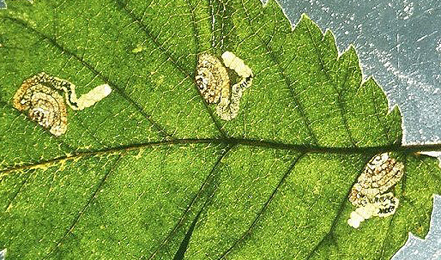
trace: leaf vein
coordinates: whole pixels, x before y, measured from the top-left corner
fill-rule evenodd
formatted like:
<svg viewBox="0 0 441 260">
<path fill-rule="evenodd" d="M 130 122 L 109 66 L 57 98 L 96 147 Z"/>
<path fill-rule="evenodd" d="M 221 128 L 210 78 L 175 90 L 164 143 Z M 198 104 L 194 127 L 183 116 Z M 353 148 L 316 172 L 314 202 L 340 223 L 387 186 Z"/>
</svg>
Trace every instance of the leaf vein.
<svg viewBox="0 0 441 260">
<path fill-rule="evenodd" d="M 226 147 L 226 148 L 219 157 L 216 161 L 211 170 L 207 176 L 196 194 L 190 202 L 187 207 L 184 211 L 176 224 L 166 237 L 154 251 L 148 259 L 152 259 L 155 257 L 162 247 L 166 245 L 176 233 L 183 224 L 185 220 L 192 208 L 201 197 L 206 188 L 210 182 L 215 173 L 215 171 L 221 162 L 232 149 L 235 145 L 231 145 Z"/>
<path fill-rule="evenodd" d="M 379 115 L 377 103 L 375 98 L 374 95 L 373 90 L 371 93 L 371 98 L 374 108 L 376 118 L 378 122 L 381 126 L 385 135 L 385 137 L 388 139 L 386 140 L 390 140 L 390 129 L 387 125 L 383 120 L 381 120 Z"/>
<path fill-rule="evenodd" d="M 94 199 L 96 199 L 99 193 L 98 193 L 101 188 L 110 175 L 112 173 L 122 157 L 122 155 L 119 155 L 115 160 L 115 161 L 112 165 L 107 172 L 106 172 L 89 199 L 82 209 L 78 212 L 73 221 L 70 227 L 66 231 L 62 237 L 57 241 L 55 245 L 43 259 L 47 258 L 52 254 L 61 246 L 63 242 L 69 234 L 73 232 L 73 230 L 80 220 L 80 219 L 91 204 Z"/>
<path fill-rule="evenodd" d="M 285 70 L 281 65 L 279 60 L 274 56 L 272 48 L 263 41 L 259 34 L 256 34 L 262 44 L 265 48 L 270 57 L 272 62 L 276 65 L 279 71 L 280 75 L 288 89 L 295 104 L 295 107 L 298 111 L 309 133 L 309 135 L 313 140 L 314 144 L 318 144 L 318 140 L 315 134 L 312 129 L 311 124 L 308 117 L 307 117 L 303 106 L 297 97 L 298 95 L 293 88 L 293 84 L 287 76 Z M 242 6 L 246 15 L 248 23 L 252 27 L 251 19 L 244 4 L 242 0 Z"/>
<path fill-rule="evenodd" d="M 111 81 L 108 77 L 104 75 L 95 68 L 73 52 L 67 49 L 56 41 L 56 40 L 41 32 L 33 28 L 23 21 L 10 17 L 3 17 L 1 18 L 9 20 L 14 23 L 21 26 L 37 35 L 40 38 L 47 41 L 63 53 L 75 58 L 78 61 L 95 75 L 97 76 L 117 90 L 119 94 L 131 104 L 142 116 L 146 118 L 151 125 L 157 130 L 159 134 L 166 138 L 172 138 L 172 135 L 168 133 L 161 125 L 153 120 L 150 115 L 145 112 L 141 106 L 132 99 L 115 83 Z"/>
<path fill-rule="evenodd" d="M 334 240 L 333 235 L 334 231 L 343 212 L 346 204 L 349 200 L 348 199 L 350 193 L 352 189 L 352 186 L 357 182 L 359 174 L 357 174 L 352 184 L 341 201 L 335 216 L 329 229 L 322 238 L 311 251 L 308 255 L 306 259 L 311 259 L 314 255 L 320 248 L 327 239 L 331 239 Z"/>
<path fill-rule="evenodd" d="M 216 119 L 212 111 L 207 103 L 200 93 L 195 83 L 194 77 L 194 73 L 187 72 L 182 65 L 180 65 L 177 61 L 163 46 L 164 43 L 160 44 L 157 39 L 159 35 L 155 38 L 147 27 L 143 24 L 141 19 L 136 16 L 133 11 L 128 9 L 126 4 L 125 4 L 120 0 L 116 0 L 118 6 L 124 10 L 127 15 L 131 18 L 133 22 L 137 24 L 139 27 L 162 53 L 166 57 L 168 62 L 169 60 L 182 74 L 184 78 L 192 78 L 193 85 L 195 90 L 203 103 L 211 119 L 218 131 L 222 137 L 226 137 L 226 134 L 219 123 Z"/>
<path fill-rule="evenodd" d="M 5 208 L 5 212 L 7 212 L 11 207 L 13 202 L 21 191 L 22 189 L 27 183 L 29 179 L 32 174 L 28 174 L 27 176 L 20 186 L 19 189 L 18 189 L 10 200 L 8 204 Z"/>
<path fill-rule="evenodd" d="M 322 54 L 313 37 L 312 34 L 310 27 L 306 25 L 309 37 L 314 47 L 315 52 L 317 55 L 318 60 L 322 71 L 329 82 L 331 82 L 331 85 L 334 91 L 336 92 L 337 96 L 337 106 L 339 109 L 341 120 L 342 123 L 344 127 L 348 137 L 353 146 L 357 146 L 355 141 L 352 136 L 352 134 L 349 128 L 349 127 L 345 113 L 347 113 L 347 112 L 344 107 L 343 101 L 341 99 L 341 94 L 338 90 L 335 84 L 334 80 L 332 80 L 322 58 L 321 59 Z"/>
<path fill-rule="evenodd" d="M 220 259 L 226 258 L 229 253 L 231 253 L 234 248 L 240 243 L 244 242 L 248 237 L 251 233 L 253 229 L 261 218 L 273 200 L 279 189 L 285 182 L 286 179 L 290 174 L 294 168 L 297 163 L 306 155 L 306 153 L 302 153 L 296 157 L 292 162 L 290 166 L 286 172 L 285 172 L 275 188 L 274 189 L 261 209 L 256 215 L 256 216 L 251 224 L 238 240 L 235 241 L 232 246 L 225 251 L 219 258 Z"/>
<path fill-rule="evenodd" d="M 4 176 L 11 172 L 30 169 L 45 166 L 51 166 L 64 160 L 68 160 L 86 158 L 92 156 L 101 156 L 119 153 L 125 151 L 131 151 L 149 147 L 160 146 L 175 145 L 180 146 L 192 144 L 205 144 L 209 145 L 226 144 L 232 145 L 237 144 L 252 147 L 264 147 L 273 149 L 288 150 L 309 153 L 349 154 L 374 154 L 386 152 L 396 152 L 411 153 L 429 151 L 441 151 L 441 144 L 415 145 L 409 145 L 405 146 L 394 144 L 377 146 L 363 147 L 333 147 L 313 146 L 301 144 L 291 144 L 260 140 L 227 138 L 229 139 L 177 139 L 143 143 L 135 144 L 124 146 L 111 147 L 94 151 L 80 152 L 58 157 L 52 159 L 29 164 L 5 166 L 0 172 L 0 183 Z"/>
</svg>

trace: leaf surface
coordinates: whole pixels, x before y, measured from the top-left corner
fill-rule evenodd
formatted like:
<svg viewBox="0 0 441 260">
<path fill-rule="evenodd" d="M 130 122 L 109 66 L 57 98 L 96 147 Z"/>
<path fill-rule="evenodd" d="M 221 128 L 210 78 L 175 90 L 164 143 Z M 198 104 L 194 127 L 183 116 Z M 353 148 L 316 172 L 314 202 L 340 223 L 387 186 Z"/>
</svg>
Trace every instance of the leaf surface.
<svg viewBox="0 0 441 260">
<path fill-rule="evenodd" d="M 271 0 L 264 6 L 258 0 L 238 1 L 191 0 L 167 1 L 46 1 L 31 3 L 20 1 L 9 2 L 7 10 L 0 10 L 0 207 L 0 248 L 7 248 L 10 259 L 38 258 L 51 259 L 88 258 L 200 259 L 228 258 L 237 259 L 389 259 L 405 242 L 409 232 L 421 236 L 427 234 L 432 207 L 432 193 L 440 193 L 440 172 L 435 159 L 416 154 L 402 145 L 401 115 L 397 106 L 390 112 L 384 93 L 372 78 L 363 81 L 357 55 L 352 46 L 339 55 L 331 31 L 322 32 L 306 15 L 292 28 L 277 3 Z M 68 129 L 66 135 L 56 138 L 13 108 L 11 99 L 23 80 L 41 71 L 74 82 L 80 95 L 97 85 L 107 83 L 113 88 L 112 94 L 90 108 L 80 111 L 68 110 Z M 347 199 L 349 191 L 369 159 L 375 154 L 388 151 L 400 152 L 407 172 L 393 191 L 400 200 L 398 211 L 392 217 L 368 219 L 359 229 L 352 229 L 346 222 L 354 208 Z M 225 51 L 232 51 L 253 69 L 253 85 L 244 92 L 238 117 L 228 122 L 218 119 L 214 107 L 203 100 L 194 83 L 197 54 L 206 51 L 219 56 Z"/>
</svg>

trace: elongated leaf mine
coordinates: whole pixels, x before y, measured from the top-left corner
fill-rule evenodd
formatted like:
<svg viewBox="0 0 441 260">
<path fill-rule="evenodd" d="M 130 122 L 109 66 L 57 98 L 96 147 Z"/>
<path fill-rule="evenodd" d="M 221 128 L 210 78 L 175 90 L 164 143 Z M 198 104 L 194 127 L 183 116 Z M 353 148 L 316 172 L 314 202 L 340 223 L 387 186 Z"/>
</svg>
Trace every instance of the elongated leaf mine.
<svg viewBox="0 0 441 260">
<path fill-rule="evenodd" d="M 251 69 L 245 64 L 243 60 L 239 58 L 232 53 L 227 51 L 222 54 L 222 58 L 224 62 L 225 66 L 233 70 L 240 76 L 245 79 L 248 78 L 252 78 L 253 75 Z"/>
<path fill-rule="evenodd" d="M 253 74 L 250 68 L 239 58 L 232 53 L 227 51 L 222 54 L 222 59 L 224 64 L 216 57 L 207 53 L 200 54 L 198 58 L 197 72 L 195 78 L 198 88 L 206 102 L 210 104 L 217 104 L 216 112 L 221 119 L 229 121 L 236 117 L 238 114 L 240 105 L 240 101 L 244 90 L 251 86 Z M 239 82 L 231 86 L 227 68 L 233 70 L 241 79 Z"/>
<path fill-rule="evenodd" d="M 358 228 L 361 222 L 374 216 L 382 217 L 386 217 L 394 214 L 400 201 L 395 197 L 392 192 L 385 193 L 399 182 L 404 173 L 404 164 L 390 157 L 390 153 L 384 153 L 375 156 L 368 162 L 363 172 L 359 177 L 357 182 L 354 185 L 349 196 L 349 201 L 358 208 L 351 213 L 348 224 L 354 228 Z"/>
<path fill-rule="evenodd" d="M 111 89 L 109 85 L 105 84 L 96 87 L 90 91 L 88 93 L 84 94 L 78 98 L 76 96 L 74 88 L 71 89 L 71 94 L 68 99 L 69 100 L 68 104 L 70 104 L 70 107 L 75 110 L 82 110 L 89 107 L 93 106 L 93 105 L 107 96 L 111 93 Z"/>
<path fill-rule="evenodd" d="M 101 100 L 105 97 L 111 93 L 111 89 L 109 85 L 106 84 L 98 86 L 87 93 L 78 98 L 76 94 L 76 86 L 69 81 L 48 75 L 43 72 L 36 76 L 37 80 L 42 83 L 50 86 L 58 90 L 65 92 L 66 100 L 68 105 L 74 110 L 82 110 L 85 108 L 92 106 L 97 102 Z"/>
<path fill-rule="evenodd" d="M 54 77 L 43 72 L 24 81 L 14 96 L 13 101 L 14 107 L 20 111 L 29 110 L 29 115 L 30 119 L 47 129 L 55 136 L 59 136 L 65 133 L 67 129 L 67 117 L 66 106 L 62 97 L 57 91 L 61 91 L 65 92 L 66 100 L 67 104 L 74 110 L 81 110 L 93 105 L 111 93 L 111 88 L 107 84 L 101 85 L 93 89 L 79 98 L 77 98 L 75 91 L 75 85 L 66 80 Z"/>
</svg>

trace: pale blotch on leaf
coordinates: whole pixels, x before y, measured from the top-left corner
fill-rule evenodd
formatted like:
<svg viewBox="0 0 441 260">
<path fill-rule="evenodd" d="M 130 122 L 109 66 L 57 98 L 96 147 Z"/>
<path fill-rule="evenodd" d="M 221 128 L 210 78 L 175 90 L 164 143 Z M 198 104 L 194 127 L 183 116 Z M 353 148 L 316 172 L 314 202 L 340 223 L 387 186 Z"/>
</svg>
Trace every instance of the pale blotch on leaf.
<svg viewBox="0 0 441 260">
<path fill-rule="evenodd" d="M 221 119 L 229 121 L 237 116 L 240 106 L 240 100 L 244 90 L 251 86 L 253 77 L 252 71 L 244 62 L 244 61 L 231 52 L 226 51 L 222 55 L 223 64 L 216 56 L 206 53 L 201 53 L 198 57 L 197 72 L 195 78 L 198 88 L 203 98 L 210 104 L 217 104 L 216 112 Z M 227 68 L 232 70 L 241 78 L 239 82 L 231 86 Z"/>
<path fill-rule="evenodd" d="M 6 248 L 0 251 L 0 260 L 5 260 L 6 259 L 7 249 Z"/>
<path fill-rule="evenodd" d="M 354 185 L 349 196 L 349 201 L 358 208 L 351 213 L 348 224 L 354 228 L 358 228 L 361 222 L 374 216 L 382 217 L 386 217 L 394 214 L 398 206 L 399 201 L 392 192 L 384 193 L 387 191 L 398 183 L 404 174 L 404 164 L 390 157 L 390 153 L 383 153 L 373 157 L 367 164 L 363 172 L 359 177 L 357 182 Z"/>
<path fill-rule="evenodd" d="M 79 98 L 77 98 L 74 85 L 68 81 L 54 77 L 43 72 L 25 80 L 15 94 L 13 100 L 14 107 L 20 111 L 29 110 L 29 116 L 31 120 L 36 122 L 51 133 L 57 137 L 65 133 L 67 129 L 67 116 L 66 107 L 63 98 L 57 91 L 64 91 L 67 104 L 74 110 L 82 110 L 93 105 L 110 94 L 112 90 L 109 85 L 105 84 L 96 87 Z"/>
<path fill-rule="evenodd" d="M 141 44 L 138 44 L 133 50 L 132 48 L 132 53 L 139 53 L 147 49 L 146 48 L 146 47 Z"/>
</svg>

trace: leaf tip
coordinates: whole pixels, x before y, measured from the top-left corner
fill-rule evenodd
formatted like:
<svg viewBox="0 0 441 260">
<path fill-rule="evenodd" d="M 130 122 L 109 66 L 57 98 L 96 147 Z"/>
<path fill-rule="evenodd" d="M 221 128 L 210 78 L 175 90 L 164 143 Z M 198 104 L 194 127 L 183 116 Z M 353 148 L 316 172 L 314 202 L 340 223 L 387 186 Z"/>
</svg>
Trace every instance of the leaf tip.
<svg viewBox="0 0 441 260">
<path fill-rule="evenodd" d="M 397 104 L 393 104 L 391 108 L 389 114 L 398 114 L 401 118 L 401 111 L 398 105 Z"/>
<path fill-rule="evenodd" d="M 325 29 L 324 37 L 329 38 L 333 38 L 335 42 L 335 36 L 333 32 L 329 29 L 327 29 L 329 28 Z"/>
<path fill-rule="evenodd" d="M 368 76 L 366 80 L 363 84 L 364 85 L 378 85 L 375 80 L 372 76 Z"/>
<path fill-rule="evenodd" d="M 294 32 L 298 32 L 305 33 L 310 37 L 314 37 L 317 41 L 321 41 L 322 37 L 323 37 L 323 33 L 319 26 L 312 20 L 310 18 L 307 14 L 303 13 L 297 24 L 295 25 Z"/>
<path fill-rule="evenodd" d="M 299 21 L 299 23 L 306 22 L 312 22 L 311 18 L 305 13 L 303 13 L 302 12 L 301 17 Z"/>
<path fill-rule="evenodd" d="M 347 51 L 349 54 L 353 54 L 357 56 L 358 57 L 357 55 L 355 46 L 351 43 L 352 44 L 349 44 Z"/>
</svg>

